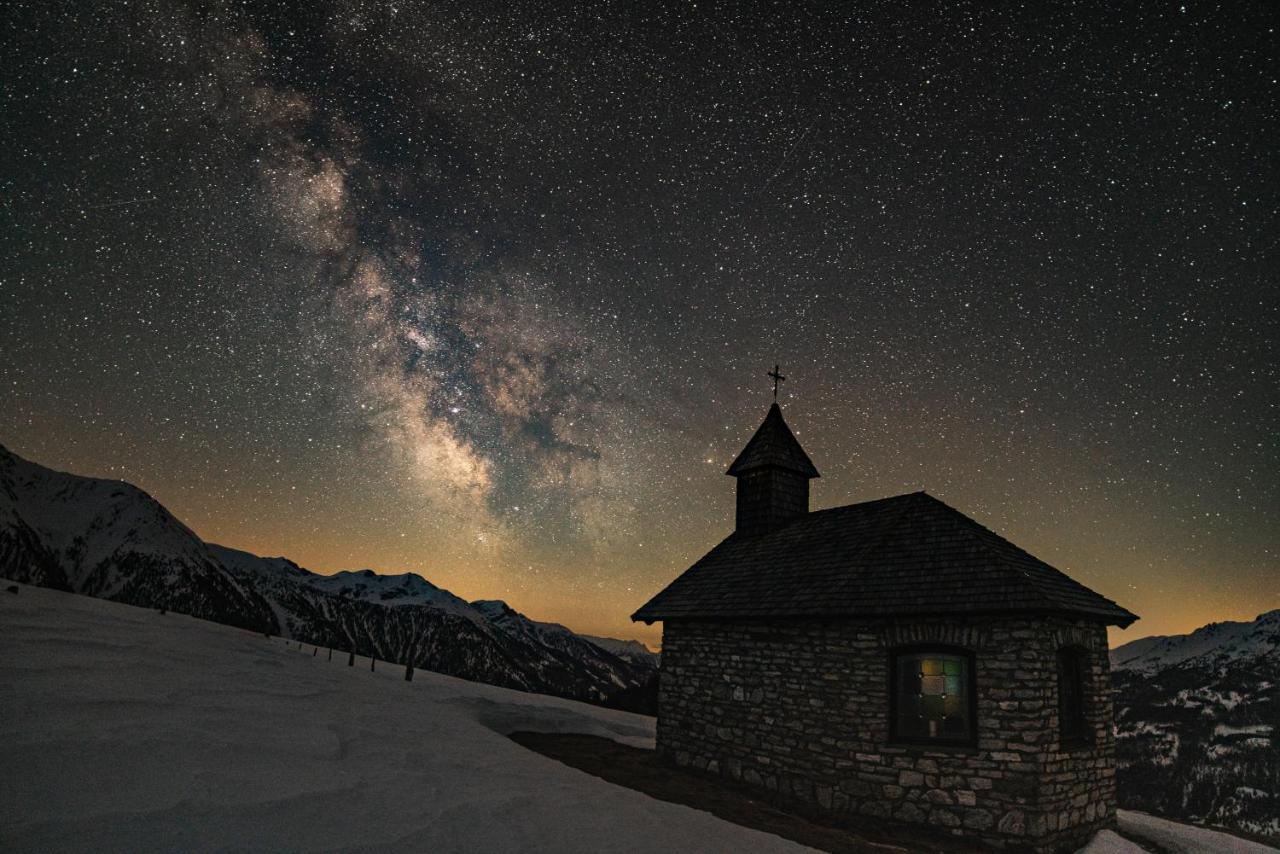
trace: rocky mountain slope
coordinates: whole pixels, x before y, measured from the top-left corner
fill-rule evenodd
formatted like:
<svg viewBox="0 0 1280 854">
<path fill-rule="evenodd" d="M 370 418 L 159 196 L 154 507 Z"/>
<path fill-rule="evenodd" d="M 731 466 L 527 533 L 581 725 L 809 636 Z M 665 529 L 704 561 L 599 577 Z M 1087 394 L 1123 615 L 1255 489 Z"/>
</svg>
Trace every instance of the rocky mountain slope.
<svg viewBox="0 0 1280 854">
<path fill-rule="evenodd" d="M 55 472 L 19 458 L 0 445 L 0 574 L 20 581 L 146 607 L 167 608 L 214 621 L 251 629 L 268 630 L 273 626 L 271 609 L 261 596 L 237 583 L 202 541 L 145 492 L 127 483 Z"/>
<path fill-rule="evenodd" d="M 1120 806 L 1222 827 L 1280 842 L 1280 751 L 1275 730 L 1280 721 L 1280 610 L 1264 613 L 1252 622 L 1213 623 L 1185 636 L 1144 638 L 1112 650 L 1117 740 L 1117 786 Z"/>
<path fill-rule="evenodd" d="M 624 659 L 634 661 L 645 666 L 658 667 L 660 660 L 660 654 L 652 651 L 646 645 L 636 640 L 623 640 L 586 635 L 579 636 Z"/>
<path fill-rule="evenodd" d="M 605 642 L 592 642 L 561 626 L 532 621 L 499 602 L 469 603 L 415 574 L 382 575 L 366 570 L 320 576 L 284 558 L 265 558 L 202 541 L 149 495 L 130 484 L 55 472 L 25 460 L 0 446 L 0 577 L 151 608 L 160 608 L 392 662 L 402 663 L 491 684 L 651 713 L 656 699 L 657 662 L 613 652 Z"/>
</svg>

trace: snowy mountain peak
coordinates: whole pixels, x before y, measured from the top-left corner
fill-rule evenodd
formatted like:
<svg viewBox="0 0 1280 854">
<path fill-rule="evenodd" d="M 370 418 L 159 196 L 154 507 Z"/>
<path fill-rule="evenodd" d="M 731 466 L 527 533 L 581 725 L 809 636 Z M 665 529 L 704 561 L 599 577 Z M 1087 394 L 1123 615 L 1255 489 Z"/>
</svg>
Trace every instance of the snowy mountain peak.
<svg viewBox="0 0 1280 854">
<path fill-rule="evenodd" d="M 569 635 L 579 638 L 573 631 L 558 623 L 542 622 L 534 620 L 517 611 L 502 600 L 476 600 L 470 603 L 470 607 L 480 613 L 491 622 L 500 625 L 517 626 L 524 632 L 531 633 L 557 635 Z"/>
<path fill-rule="evenodd" d="M 313 575 L 310 581 L 312 587 L 346 598 L 370 602 L 386 606 L 430 605 L 458 613 L 468 613 L 470 609 L 466 602 L 448 591 L 438 587 L 416 573 L 380 574 L 370 569 L 342 571 L 329 575 Z"/>
<path fill-rule="evenodd" d="M 504 600 L 475 600 L 469 603 L 472 607 L 490 619 L 499 618 L 508 615 L 523 616 L 512 608 Z"/>
<path fill-rule="evenodd" d="M 1211 623 L 1186 635 L 1156 636 L 1135 640 L 1110 651 L 1112 669 L 1153 673 L 1171 666 L 1189 664 L 1214 668 L 1235 661 L 1272 653 L 1280 647 L 1280 608 L 1261 614 L 1251 622 L 1221 622 Z"/>
<path fill-rule="evenodd" d="M 224 566 L 233 570 L 251 568 L 259 573 L 264 571 L 287 577 L 295 576 L 304 578 L 316 575 L 284 557 L 260 557 L 249 552 L 211 543 L 209 547 Z"/>
<path fill-rule="evenodd" d="M 272 624 L 267 604 L 235 581 L 204 542 L 143 490 L 122 481 L 82 477 L 45 468 L 5 450 L 0 451 L 0 575 L 31 583 L 144 606 L 170 608 L 204 618 L 260 630 Z"/>
<path fill-rule="evenodd" d="M 70 558 L 68 582 L 78 588 L 95 568 L 123 548 L 136 553 L 178 553 L 201 560 L 207 559 L 207 551 L 197 535 L 167 512 L 162 505 L 142 489 L 121 480 L 83 477 L 42 467 L 6 450 L 0 450 L 0 519 L 17 526 L 18 520 L 36 532 L 51 550 Z"/>
</svg>

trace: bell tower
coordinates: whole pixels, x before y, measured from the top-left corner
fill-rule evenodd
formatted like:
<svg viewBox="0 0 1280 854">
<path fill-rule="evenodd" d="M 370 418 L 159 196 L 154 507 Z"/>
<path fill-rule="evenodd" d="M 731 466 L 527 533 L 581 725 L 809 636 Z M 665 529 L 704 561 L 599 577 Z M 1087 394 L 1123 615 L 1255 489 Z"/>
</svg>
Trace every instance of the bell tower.
<svg viewBox="0 0 1280 854">
<path fill-rule="evenodd" d="M 776 400 L 770 408 L 763 422 L 727 471 L 728 475 L 737 478 L 736 534 L 750 536 L 768 533 L 807 513 L 809 509 L 809 480 L 821 476 L 785 422 Z"/>
</svg>

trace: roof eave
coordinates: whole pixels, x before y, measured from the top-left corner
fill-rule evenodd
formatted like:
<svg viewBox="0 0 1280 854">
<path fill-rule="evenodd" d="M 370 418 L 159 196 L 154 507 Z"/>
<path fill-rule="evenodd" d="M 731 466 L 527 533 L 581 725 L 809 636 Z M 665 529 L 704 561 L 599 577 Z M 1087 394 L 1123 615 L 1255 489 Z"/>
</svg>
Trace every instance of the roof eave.
<svg viewBox="0 0 1280 854">
<path fill-rule="evenodd" d="M 812 479 L 816 479 L 822 477 L 814 466 L 807 469 L 797 465 L 789 465 L 772 462 L 768 462 L 737 468 L 736 463 L 725 472 L 726 476 L 738 477 L 748 472 L 763 469 L 774 469 L 791 472 Z"/>
<path fill-rule="evenodd" d="M 1116 619 L 1114 622 L 1108 622 L 1107 625 L 1114 625 L 1121 629 L 1126 629 L 1135 622 L 1141 618 L 1126 609 L 1121 609 L 1125 612 L 1125 617 Z"/>
<path fill-rule="evenodd" d="M 747 621 L 824 619 L 829 620 L 889 620 L 912 619 L 952 619 L 972 617 L 1009 617 L 1046 616 L 1065 617 L 1116 626 L 1123 630 L 1141 618 L 1126 609 L 1120 608 L 1124 615 L 1077 611 L 1062 609 L 1000 609 L 965 611 L 934 611 L 883 613 L 869 612 L 863 613 L 843 612 L 822 613 L 770 614 L 764 615 L 746 614 L 673 613 L 653 611 L 646 606 L 631 615 L 630 620 L 648 625 L 672 620 Z"/>
</svg>

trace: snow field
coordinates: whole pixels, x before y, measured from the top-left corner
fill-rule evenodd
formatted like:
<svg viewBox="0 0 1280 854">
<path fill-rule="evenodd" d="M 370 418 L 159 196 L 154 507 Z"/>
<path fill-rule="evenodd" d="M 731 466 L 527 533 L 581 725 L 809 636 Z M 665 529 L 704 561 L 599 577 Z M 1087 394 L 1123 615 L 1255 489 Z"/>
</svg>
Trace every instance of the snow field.
<svg viewBox="0 0 1280 854">
<path fill-rule="evenodd" d="M 811 849 L 611 784 L 519 747 L 504 735 L 517 730 L 588 733 L 639 746 L 652 746 L 654 719 L 545 696 L 522 693 L 418 670 L 407 684 L 401 667 L 358 657 L 353 669 L 344 654 L 312 656 L 313 648 L 179 615 L 21 585 L 18 596 L 4 592 L 0 592 L 0 850 L 56 852 L 255 851 L 786 852 Z M 1275 854 L 1277 849 L 1139 813 L 1119 812 L 1119 832 L 1177 854 Z M 1136 854 L 1143 849 L 1116 833 L 1104 830 L 1081 854 Z"/>
<path fill-rule="evenodd" d="M 604 782 L 520 747 L 504 736 L 514 730 L 584 732 L 639 745 L 652 745 L 653 719 L 550 697 L 521 693 L 418 670 L 407 684 L 402 668 L 383 663 L 371 674 L 367 657 L 348 668 L 345 655 L 326 656 L 231 627 L 23 585 L 19 595 L 0 592 L 0 840 L 0 849 L 31 851 L 555 851 L 802 851 L 802 846 Z"/>
</svg>

